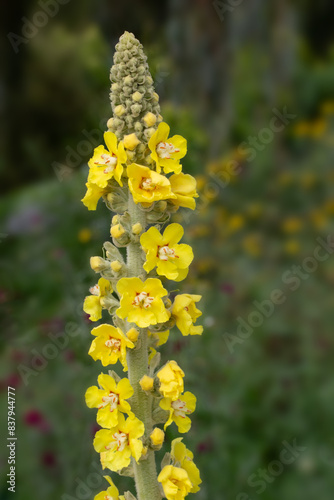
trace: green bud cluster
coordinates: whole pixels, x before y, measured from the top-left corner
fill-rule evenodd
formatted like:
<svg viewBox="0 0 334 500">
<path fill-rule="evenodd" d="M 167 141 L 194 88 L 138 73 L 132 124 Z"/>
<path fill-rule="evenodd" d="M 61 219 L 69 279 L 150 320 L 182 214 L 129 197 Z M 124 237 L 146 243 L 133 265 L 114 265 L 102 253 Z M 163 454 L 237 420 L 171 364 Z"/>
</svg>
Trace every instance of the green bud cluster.
<svg viewBox="0 0 334 500">
<path fill-rule="evenodd" d="M 125 32 L 116 46 L 114 57 L 114 63 L 111 69 L 110 78 L 112 83 L 110 96 L 113 116 L 108 122 L 108 129 L 115 134 L 119 140 L 123 140 L 125 136 L 135 134 L 138 142 L 128 160 L 135 161 L 143 161 L 145 157 L 146 144 L 162 119 L 160 113 L 159 98 L 154 89 L 153 82 L 147 62 L 147 58 L 140 43 L 132 33 Z"/>
</svg>

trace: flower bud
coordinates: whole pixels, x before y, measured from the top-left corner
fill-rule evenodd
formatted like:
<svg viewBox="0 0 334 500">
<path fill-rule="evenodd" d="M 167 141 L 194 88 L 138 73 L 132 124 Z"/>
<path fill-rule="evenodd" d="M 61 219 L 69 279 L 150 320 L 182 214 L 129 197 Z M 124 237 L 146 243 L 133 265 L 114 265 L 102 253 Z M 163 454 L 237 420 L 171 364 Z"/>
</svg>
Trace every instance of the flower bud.
<svg viewBox="0 0 334 500">
<path fill-rule="evenodd" d="M 112 219 L 112 224 L 115 225 L 119 223 L 120 223 L 120 216 L 117 214 L 113 216 Z"/>
<path fill-rule="evenodd" d="M 110 233 L 110 235 L 114 238 L 118 239 L 119 238 L 125 233 L 125 229 L 124 228 L 121 224 L 116 224 L 118 225 L 111 226 Z"/>
<path fill-rule="evenodd" d="M 137 223 L 132 226 L 132 232 L 135 236 L 136 235 L 140 234 L 143 230 L 143 228 L 141 224 L 139 223 Z"/>
<path fill-rule="evenodd" d="M 133 134 L 125 135 L 123 141 L 123 142 L 126 149 L 133 150 L 140 142 L 135 133 L 131 133 Z"/>
<path fill-rule="evenodd" d="M 121 270 L 123 266 L 121 262 L 117 260 L 110 262 L 110 266 L 113 271 L 117 273 Z"/>
<path fill-rule="evenodd" d="M 131 111 L 133 116 L 136 117 L 139 115 L 142 109 L 142 106 L 139 104 L 135 104 L 131 106 Z"/>
<path fill-rule="evenodd" d="M 155 92 L 154 91 L 153 96 L 154 100 L 157 102 L 159 102 L 159 95 Z"/>
<path fill-rule="evenodd" d="M 153 388 L 154 383 L 154 379 L 153 378 L 146 375 L 144 375 L 140 381 L 141 382 L 139 382 L 142 389 L 142 390 L 147 391 L 151 391 Z"/>
<path fill-rule="evenodd" d="M 134 157 L 135 157 L 135 153 L 132 151 L 126 150 L 127 158 L 129 161 L 133 161 Z"/>
<path fill-rule="evenodd" d="M 155 210 L 159 212 L 164 212 L 166 210 L 167 206 L 167 202 L 163 200 L 159 200 L 155 205 Z"/>
<path fill-rule="evenodd" d="M 145 137 L 148 139 L 150 139 L 155 132 L 156 130 L 152 127 L 147 129 L 144 132 Z"/>
<path fill-rule="evenodd" d="M 144 116 L 143 120 L 145 124 L 147 127 L 151 127 L 154 126 L 157 120 L 156 116 L 151 112 L 149 112 Z"/>
<path fill-rule="evenodd" d="M 165 434 L 163 430 L 157 427 L 156 426 L 150 435 L 150 437 L 151 443 L 155 446 L 160 446 L 163 444 L 165 436 Z"/>
<path fill-rule="evenodd" d="M 135 328 L 133 327 L 127 332 L 127 336 L 129 340 L 131 340 L 134 344 L 138 339 L 139 335 L 139 331 Z"/>
<path fill-rule="evenodd" d="M 114 119 L 112 118 L 110 118 L 107 123 L 107 125 L 108 129 L 112 129 L 114 125 Z"/>
<path fill-rule="evenodd" d="M 123 105 L 119 105 L 115 107 L 114 111 L 115 115 L 119 117 L 123 115 L 126 111 L 125 107 Z"/>
<path fill-rule="evenodd" d="M 108 268 L 108 264 L 107 261 L 102 258 L 97 256 L 94 256 L 90 258 L 90 265 L 91 269 L 97 273 L 105 270 Z"/>
<path fill-rule="evenodd" d="M 125 85 L 129 85 L 130 86 L 133 82 L 133 78 L 129 75 L 127 75 L 124 79 L 124 81 L 123 79 Z"/>
<path fill-rule="evenodd" d="M 137 91 L 132 94 L 132 98 L 135 102 L 139 102 L 142 99 L 143 95 L 139 92 Z"/>
</svg>

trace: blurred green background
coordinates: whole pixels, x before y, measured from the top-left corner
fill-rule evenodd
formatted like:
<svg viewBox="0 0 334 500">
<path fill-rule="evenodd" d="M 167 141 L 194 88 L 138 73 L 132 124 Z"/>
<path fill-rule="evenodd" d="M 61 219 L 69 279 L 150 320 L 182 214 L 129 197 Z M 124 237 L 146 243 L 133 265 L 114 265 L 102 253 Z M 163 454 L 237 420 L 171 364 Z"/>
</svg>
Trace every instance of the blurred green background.
<svg viewBox="0 0 334 500">
<path fill-rule="evenodd" d="M 89 256 L 100 255 L 103 242 L 109 239 L 109 216 L 101 204 L 96 213 L 87 211 L 80 201 L 84 193 L 88 159 L 102 135 L 111 112 L 109 101 L 109 73 L 115 43 L 124 30 L 133 31 L 144 45 L 165 118 L 173 131 L 187 137 L 189 151 L 183 169 L 197 177 L 200 195 L 195 213 L 178 213 L 174 220 L 186 224 L 186 241 L 194 246 L 195 259 L 188 278 L 180 284 L 181 291 L 202 294 L 204 336 L 184 339 L 176 330 L 162 350 L 163 360 L 176 359 L 186 372 L 186 389 L 197 394 L 198 404 L 191 431 L 183 439 L 193 451 L 204 482 L 197 499 L 230 500 L 332 499 L 334 483 L 334 371 L 333 367 L 334 259 L 330 238 L 333 231 L 334 56 L 333 27 L 334 4 L 330 1 L 237 0 L 94 1 L 88 0 L 61 2 L 3 1 L 1 7 L 0 143 L 1 147 L 0 304 L 1 310 L 0 417 L 1 436 L 7 437 L 7 386 L 16 387 L 17 463 L 17 500 L 88 500 L 105 486 L 92 441 L 96 428 L 94 411 L 86 409 L 83 394 L 103 368 L 88 356 L 91 324 L 82 310 L 83 299 L 97 278 L 89 268 Z M 0 453 L 1 477 L 0 498 L 12 498 L 7 489 L 8 449 L 4 445 Z M 121 490 L 132 482 L 114 477 Z M 175 427 L 168 427 L 168 438 L 176 437 Z"/>
</svg>

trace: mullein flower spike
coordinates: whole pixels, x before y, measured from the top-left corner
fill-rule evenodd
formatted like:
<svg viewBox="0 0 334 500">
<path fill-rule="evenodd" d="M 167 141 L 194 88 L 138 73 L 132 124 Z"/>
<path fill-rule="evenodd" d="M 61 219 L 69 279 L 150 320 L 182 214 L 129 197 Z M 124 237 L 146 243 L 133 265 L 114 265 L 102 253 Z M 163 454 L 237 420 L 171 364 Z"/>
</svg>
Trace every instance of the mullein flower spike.
<svg viewBox="0 0 334 500">
<path fill-rule="evenodd" d="M 160 354 L 156 350 L 168 340 L 170 330 L 175 324 L 183 335 L 197 335 L 202 333 L 203 327 L 194 324 L 202 313 L 196 308 L 201 296 L 186 294 L 177 295 L 172 304 L 164 280 L 182 281 L 187 275 L 194 255 L 190 246 L 180 242 L 184 232 L 182 226 L 174 223 L 163 227 L 179 207 L 195 208 L 196 182 L 193 177 L 182 172 L 181 160 L 187 152 L 187 141 L 179 135 L 170 136 L 170 129 L 160 116 L 159 98 L 155 91 L 142 46 L 132 33 L 125 32 L 117 44 L 111 74 L 111 101 L 113 116 L 108 121 L 108 130 L 104 135 L 105 145 L 98 146 L 88 164 L 87 192 L 82 201 L 89 210 L 95 210 L 100 199 L 104 201 L 108 209 L 116 213 L 113 217 L 110 231 L 112 242 L 105 242 L 103 257 L 92 257 L 90 263 L 93 270 L 101 276 L 84 301 L 84 310 L 93 322 L 100 320 L 106 308 L 115 325 L 105 323 L 92 329 L 93 340 L 89 352 L 94 360 L 99 360 L 104 368 L 119 363 L 129 378 L 120 378 L 115 372 L 101 373 L 98 378 L 98 385 L 88 388 L 85 398 L 88 407 L 97 409 L 97 423 L 103 428 L 95 434 L 94 449 L 99 453 L 102 467 L 121 474 L 134 477 L 138 500 L 182 500 L 190 492 L 197 492 L 201 482 L 199 472 L 193 461 L 193 456 L 179 438 L 173 441 L 171 451 L 165 455 L 160 473 L 156 471 L 155 454 L 163 445 L 166 436 L 154 419 L 158 412 L 164 429 L 175 423 L 180 433 L 186 433 L 192 424 L 188 415 L 195 410 L 196 398 L 191 392 L 184 392 L 184 371 L 173 359 L 160 366 Z M 129 491 L 120 497 L 118 490 L 109 476 L 104 476 L 109 484 L 95 499 L 135 499 Z M 126 260 L 119 251 L 119 247 L 126 247 Z"/>
</svg>

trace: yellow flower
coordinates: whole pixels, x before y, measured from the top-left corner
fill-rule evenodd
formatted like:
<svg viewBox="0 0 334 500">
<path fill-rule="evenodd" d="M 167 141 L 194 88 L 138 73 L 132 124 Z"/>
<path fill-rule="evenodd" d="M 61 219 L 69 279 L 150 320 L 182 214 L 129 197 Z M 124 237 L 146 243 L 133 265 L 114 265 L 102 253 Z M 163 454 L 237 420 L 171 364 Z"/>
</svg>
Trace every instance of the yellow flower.
<svg viewBox="0 0 334 500">
<path fill-rule="evenodd" d="M 107 366 L 110 364 L 115 364 L 119 359 L 125 370 L 127 372 L 126 348 L 133 348 L 134 344 L 126 337 L 120 329 L 108 324 L 102 324 L 92 330 L 92 335 L 96 336 L 91 345 L 89 353 L 95 361 L 99 358 L 103 366 Z"/>
<path fill-rule="evenodd" d="M 151 203 L 155 201 L 168 199 L 177 197 L 172 193 L 170 181 L 165 176 L 161 175 L 147 167 L 134 163 L 133 163 L 127 167 L 127 172 L 129 179 L 129 188 L 133 196 L 135 203 Z"/>
<path fill-rule="evenodd" d="M 185 392 L 184 394 L 179 396 L 177 400 L 173 401 L 169 398 L 163 398 L 159 404 L 161 408 L 169 412 L 169 418 L 164 427 L 165 430 L 174 421 L 176 424 L 180 433 L 184 433 L 188 432 L 191 426 L 191 420 L 187 415 L 192 413 L 195 409 L 196 405 L 196 397 L 190 392 Z"/>
<path fill-rule="evenodd" d="M 117 488 L 114 484 L 112 480 L 109 476 L 104 476 L 104 477 L 108 482 L 110 484 L 109 488 L 105 491 L 103 491 L 98 494 L 94 497 L 94 500 L 111 500 L 109 499 L 116 500 L 120 500 L 124 499 L 124 496 L 119 496 L 119 492 Z"/>
<path fill-rule="evenodd" d="M 201 299 L 200 295 L 182 294 L 176 296 L 173 304 L 172 311 L 172 316 L 174 316 L 176 320 L 176 324 L 181 333 L 185 336 L 190 335 L 198 335 L 202 334 L 203 330 L 203 326 L 194 326 L 193 323 L 195 323 L 198 317 L 202 315 L 201 311 L 197 309 L 195 303 Z"/>
<path fill-rule="evenodd" d="M 88 164 L 90 168 L 88 179 L 88 183 L 92 183 L 102 189 L 106 188 L 110 179 L 115 178 L 119 185 L 123 186 L 121 179 L 123 171 L 123 164 L 126 163 L 127 157 L 122 143 L 117 144 L 117 139 L 116 135 L 109 131 L 104 133 L 104 139 L 108 149 L 107 151 L 102 144 L 94 149 L 94 154 Z"/>
<path fill-rule="evenodd" d="M 202 483 L 199 471 L 193 461 L 193 453 L 189 450 L 186 447 L 182 442 L 182 438 L 177 438 L 172 441 L 171 455 L 175 462 L 178 462 L 183 469 L 188 473 L 188 476 L 192 484 L 192 489 L 191 487 L 190 493 L 195 493 L 201 489 L 197 486 Z"/>
<path fill-rule="evenodd" d="M 158 371 L 157 376 L 160 382 L 159 390 L 164 397 L 169 398 L 173 401 L 177 400 L 184 389 L 183 376 L 184 378 L 184 372 L 174 360 L 168 362 Z"/>
<path fill-rule="evenodd" d="M 121 296 L 120 307 L 116 312 L 119 317 L 123 319 L 127 318 L 128 322 L 135 323 L 138 327 L 143 328 L 163 322 L 168 321 L 170 314 L 165 308 L 164 304 L 161 298 L 169 293 L 163 287 L 159 279 L 154 278 L 150 278 L 143 282 L 139 277 L 123 278 L 118 282 L 117 289 Z"/>
<path fill-rule="evenodd" d="M 158 477 L 158 480 L 162 485 L 167 500 L 183 500 L 187 495 L 190 491 L 192 487 L 188 474 L 183 468 L 175 467 L 171 465 L 168 465 L 163 468 Z"/>
<path fill-rule="evenodd" d="M 157 427 L 156 426 L 150 435 L 150 438 L 153 445 L 156 446 L 162 445 L 163 441 L 164 443 L 165 433 L 159 428 Z"/>
<path fill-rule="evenodd" d="M 97 204 L 100 198 L 107 193 L 107 189 L 103 189 L 92 183 L 88 182 L 86 183 L 87 191 L 83 199 L 81 200 L 86 207 L 91 211 L 92 210 L 96 210 Z"/>
<path fill-rule="evenodd" d="M 159 174 L 161 171 L 161 167 L 163 167 L 165 173 L 175 172 L 178 175 L 181 171 L 182 167 L 178 161 L 185 156 L 187 151 L 187 141 L 182 136 L 176 135 L 168 139 L 170 128 L 166 123 L 163 122 L 159 124 L 157 129 L 150 139 L 148 145 L 151 151 L 151 157 L 156 163 L 156 169 Z"/>
<path fill-rule="evenodd" d="M 178 207 L 185 207 L 194 210 L 196 205 L 194 198 L 198 197 L 196 190 L 196 179 L 188 174 L 180 173 L 172 175 L 169 179 L 171 187 L 172 192 L 176 197 L 176 199 L 171 199 L 172 203 Z"/>
<path fill-rule="evenodd" d="M 143 442 L 139 439 L 144 433 L 144 425 L 137 417 L 130 417 L 125 420 L 123 414 L 120 414 L 118 424 L 110 429 L 103 429 L 98 431 L 95 436 L 94 443 L 94 447 L 97 452 L 101 453 L 101 462 L 103 469 L 106 467 L 113 471 L 118 471 L 130 464 L 131 460 L 131 455 L 138 462 L 143 450 Z"/>
<path fill-rule="evenodd" d="M 98 282 L 95 286 L 90 288 L 91 295 L 86 297 L 84 302 L 83 309 L 86 313 L 90 315 L 89 318 L 92 321 L 98 321 L 102 316 L 102 308 L 101 299 L 109 294 L 113 292 L 110 282 L 104 278 L 100 278 Z"/>
<path fill-rule="evenodd" d="M 149 375 L 144 375 L 139 382 L 140 385 L 143 391 L 151 391 L 153 388 L 154 384 L 154 380 L 153 378 L 148 376 Z"/>
<path fill-rule="evenodd" d="M 123 412 L 132 415 L 131 406 L 126 400 L 132 396 L 134 391 L 128 379 L 124 378 L 117 383 L 110 375 L 100 374 L 98 377 L 98 383 L 100 388 L 93 386 L 87 389 L 85 396 L 86 403 L 89 408 L 98 408 L 97 417 L 97 422 L 101 427 L 108 428 L 116 426 L 119 418 L 119 412 Z"/>
<path fill-rule="evenodd" d="M 188 273 L 188 267 L 193 259 L 193 252 L 190 246 L 185 244 L 177 244 L 184 234 L 184 230 L 180 224 L 173 223 L 168 226 L 162 236 L 156 227 L 151 227 L 148 231 L 141 235 L 140 242 L 146 254 L 146 261 L 143 267 L 148 272 L 157 266 L 157 273 L 171 280 L 180 281 L 186 277 Z"/>
<path fill-rule="evenodd" d="M 168 341 L 170 331 L 168 329 L 167 331 L 161 332 L 152 332 L 148 331 L 148 335 L 153 337 L 153 338 L 158 340 L 156 346 L 160 346 L 164 344 Z"/>
</svg>

